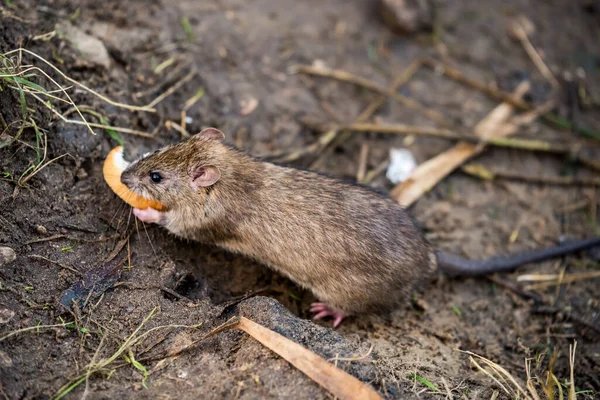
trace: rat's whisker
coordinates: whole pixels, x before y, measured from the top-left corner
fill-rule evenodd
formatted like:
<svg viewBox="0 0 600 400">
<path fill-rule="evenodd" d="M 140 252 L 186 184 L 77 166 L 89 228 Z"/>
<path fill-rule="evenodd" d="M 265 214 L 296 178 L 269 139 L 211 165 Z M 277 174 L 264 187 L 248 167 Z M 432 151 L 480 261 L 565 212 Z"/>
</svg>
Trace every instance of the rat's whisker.
<svg viewBox="0 0 600 400">
<path fill-rule="evenodd" d="M 126 231 L 129 227 L 130 221 L 131 221 L 131 217 L 133 213 L 133 209 L 130 208 L 129 214 L 128 217 L 126 227 Z"/>
<path fill-rule="evenodd" d="M 119 231 L 121 224 L 122 223 L 124 219 L 123 219 L 119 217 L 117 225 L 116 230 Z M 124 208 L 122 208 L 120 209 L 126 212 L 125 210 L 127 209 Z"/>
<path fill-rule="evenodd" d="M 138 236 L 140 236 L 140 234 L 138 220 L 137 218 L 134 218 L 135 228 Z"/>
<path fill-rule="evenodd" d="M 155 255 L 157 255 L 157 253 L 154 247 L 147 230 L 146 228 L 146 224 L 143 222 L 142 221 L 142 225 L 146 233 L 146 235 L 148 239 L 150 245 Z"/>
<path fill-rule="evenodd" d="M 126 204 L 126 203 L 121 202 L 117 209 L 116 210 L 113 214 L 109 222 L 110 225 L 112 225 L 116 217 L 123 211 Z M 118 224 L 117 226 L 117 232 L 118 230 Z"/>
<path fill-rule="evenodd" d="M 131 207 L 129 213 L 129 214 L 126 226 L 126 230 L 128 229 L 131 216 L 132 211 Z M 119 229 L 121 222 L 121 220 L 119 220 L 119 222 L 117 226 L 117 230 Z M 124 204 L 127 206 L 128 205 L 127 200 L 129 200 L 129 198 L 127 198 Z"/>
</svg>

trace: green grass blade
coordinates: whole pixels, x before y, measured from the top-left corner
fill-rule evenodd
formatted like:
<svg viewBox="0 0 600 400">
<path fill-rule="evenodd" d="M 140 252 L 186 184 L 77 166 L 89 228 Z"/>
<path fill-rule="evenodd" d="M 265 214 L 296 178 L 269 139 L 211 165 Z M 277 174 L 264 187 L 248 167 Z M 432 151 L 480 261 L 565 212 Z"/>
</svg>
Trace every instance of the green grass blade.
<svg viewBox="0 0 600 400">
<path fill-rule="evenodd" d="M 416 380 L 426 386 L 430 389 L 436 392 L 441 393 L 441 391 L 432 383 L 425 378 L 414 373 L 411 373 L 411 378 Z"/>
<path fill-rule="evenodd" d="M 105 128 L 105 130 L 109 136 L 117 142 L 120 146 L 124 146 L 124 142 L 120 135 L 114 130 L 113 129 Z M 99 119 L 101 124 L 104 125 L 109 126 L 110 124 L 107 118 L 99 115 Z"/>
<path fill-rule="evenodd" d="M 30 87 L 44 93 L 47 93 L 47 90 L 41 86 L 28 80 L 18 76 L 14 76 L 13 78 L 24 86 Z"/>
</svg>

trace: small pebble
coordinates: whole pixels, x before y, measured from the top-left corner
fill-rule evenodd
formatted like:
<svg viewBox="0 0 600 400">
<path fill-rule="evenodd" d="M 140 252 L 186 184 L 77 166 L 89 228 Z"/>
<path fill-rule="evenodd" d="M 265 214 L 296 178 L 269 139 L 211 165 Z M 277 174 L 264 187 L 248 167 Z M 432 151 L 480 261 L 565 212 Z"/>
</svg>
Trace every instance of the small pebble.
<svg viewBox="0 0 600 400">
<path fill-rule="evenodd" d="M 0 324 L 4 324 L 8 322 L 14 317 L 15 313 L 15 312 L 7 308 L 3 308 L 5 309 L 0 309 Z"/>
<path fill-rule="evenodd" d="M 13 366 L 13 362 L 12 360 L 5 352 L 1 351 L 0 352 L 0 367 L 5 368 L 9 368 Z"/>
<path fill-rule="evenodd" d="M 15 260 L 16 258 L 16 254 L 14 250 L 12 248 L 8 247 L 0 247 L 0 266 L 2 266 L 11 262 Z"/>
<path fill-rule="evenodd" d="M 383 22 L 393 31 L 400 34 L 407 34 L 415 33 L 419 31 L 431 31 L 433 24 L 433 11 L 434 5 L 431 0 L 380 0 L 380 14 L 383 18 Z"/>
<path fill-rule="evenodd" d="M 82 180 L 88 177 L 88 175 L 86 171 L 82 168 L 79 168 L 76 173 L 77 178 L 81 180 Z"/>
<path fill-rule="evenodd" d="M 188 375 L 188 372 L 183 370 L 179 370 L 177 373 L 178 378 L 182 379 L 186 379 Z"/>
</svg>

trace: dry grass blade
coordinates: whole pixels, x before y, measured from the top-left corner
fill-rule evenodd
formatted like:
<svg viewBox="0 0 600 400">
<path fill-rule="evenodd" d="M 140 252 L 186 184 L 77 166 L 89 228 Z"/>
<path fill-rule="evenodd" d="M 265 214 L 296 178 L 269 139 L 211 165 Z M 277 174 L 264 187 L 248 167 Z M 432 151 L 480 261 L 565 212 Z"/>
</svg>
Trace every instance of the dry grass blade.
<svg viewBox="0 0 600 400">
<path fill-rule="evenodd" d="M 480 371 L 492 379 L 507 395 L 512 396 L 512 394 L 497 378 L 475 361 L 473 357 L 469 357 L 469 359 L 474 366 Z"/>
<path fill-rule="evenodd" d="M 341 361 L 358 361 L 366 359 L 372 352 L 374 348 L 374 344 L 371 344 L 370 348 L 368 350 L 365 354 L 359 356 L 353 357 L 349 357 L 345 358 L 336 356 L 336 357 L 331 358 L 327 361 L 336 361 L 334 362 Z"/>
<path fill-rule="evenodd" d="M 13 70 L 8 74 L 3 74 L 2 77 L 12 76 L 18 86 L 17 90 L 24 96 L 24 92 L 30 94 L 39 93 L 46 95 L 48 91 L 42 87 L 36 84 L 30 83 L 27 86 L 34 89 L 34 90 L 24 87 L 18 84 L 16 77 L 22 75 L 18 68 L 25 68 L 24 71 L 35 70 L 43 75 L 53 84 L 59 89 L 55 92 L 62 92 L 67 99 L 67 100 L 61 98 L 60 101 L 70 104 L 74 107 L 84 123 L 87 123 L 83 115 L 78 108 L 69 95 L 66 88 L 62 86 L 42 69 L 35 67 L 23 66 L 18 63 L 13 65 Z M 52 64 L 43 59 L 42 60 L 46 63 L 56 69 Z M 49 98 L 57 99 L 57 96 L 48 95 Z M 95 132 L 88 126 L 91 133 L 95 135 Z M 12 52 L 10 52 L 2 55 L 7 61 L 6 55 Z M 19 59 L 21 59 L 21 52 L 19 52 Z M 36 56 L 41 59 L 37 54 Z M 23 81 L 24 83 L 29 81 Z"/>
<path fill-rule="evenodd" d="M 58 266 L 64 269 L 66 269 L 72 272 L 78 276 L 82 276 L 82 273 L 77 270 L 74 268 L 54 260 L 52 260 L 48 258 L 41 255 L 33 254 L 27 256 L 30 258 L 42 260 L 47 262 Z"/>
<path fill-rule="evenodd" d="M 569 355 L 570 377 L 570 384 L 568 400 L 576 400 L 575 384 L 574 379 L 574 373 L 575 355 L 577 343 L 575 340 L 573 344 L 569 346 Z"/>
<path fill-rule="evenodd" d="M 379 395 L 367 385 L 345 372 L 337 368 L 329 362 L 300 345 L 269 329 L 246 318 L 241 317 L 236 327 L 244 331 L 262 344 L 276 353 L 334 395 L 340 399 L 382 399 Z"/>
<path fill-rule="evenodd" d="M 69 154 L 63 154 L 52 159 L 43 164 L 41 164 L 37 166 L 28 174 L 20 178 L 19 178 L 18 182 L 17 182 L 19 186 L 23 186 L 34 176 L 49 165 L 54 162 L 66 156 L 73 157 Z"/>
<path fill-rule="evenodd" d="M 561 275 L 559 274 L 534 274 L 520 275 L 516 280 L 520 282 L 524 281 L 531 282 L 541 282 L 555 281 L 562 277 L 561 283 L 571 283 L 580 280 L 598 278 L 600 277 L 600 271 L 594 271 L 582 273 Z"/>
<path fill-rule="evenodd" d="M 76 86 L 77 86 L 89 92 L 107 103 L 117 107 L 134 111 L 138 111 L 155 112 L 156 110 L 150 106 L 135 106 L 123 103 L 116 102 L 104 96 L 83 84 L 71 78 L 65 74 L 59 69 L 51 63 L 36 53 L 24 48 L 18 48 L 4 53 L 4 56 L 9 56 L 16 53 L 20 54 L 25 53 L 31 55 L 44 63 L 50 67 L 64 79 Z"/>
<path fill-rule="evenodd" d="M 471 163 L 462 167 L 461 170 L 466 174 L 486 180 L 493 180 L 497 179 L 514 180 L 537 184 L 560 185 L 566 186 L 570 185 L 585 186 L 600 186 L 600 178 L 580 178 L 569 176 L 546 176 L 524 175 L 513 171 L 505 170 L 492 170 L 485 167 L 483 165 Z"/>
<path fill-rule="evenodd" d="M 367 185 L 368 184 L 380 174 L 384 172 L 388 166 L 389 165 L 389 161 L 388 160 L 384 160 L 378 165 L 374 168 L 366 173 L 363 180 L 362 179 L 359 183 Z"/>
<path fill-rule="evenodd" d="M 511 25 L 511 30 L 514 35 L 521 43 L 526 52 L 540 72 L 550 83 L 555 91 L 561 86 L 558 81 L 530 41 L 526 30 L 524 26 L 525 21 L 521 18 L 516 18 Z"/>
<path fill-rule="evenodd" d="M 60 327 L 64 327 L 73 323 L 72 321 L 70 322 L 62 323 L 58 324 L 46 325 L 38 325 L 24 328 L 13 331 L 7 333 L 3 336 L 0 337 L 0 342 L 1 342 L 11 337 L 25 332 L 34 331 L 38 331 L 42 329 L 47 329 Z"/>
<path fill-rule="evenodd" d="M 84 121 L 74 120 L 66 118 L 62 114 L 57 111 L 50 105 L 41 98 L 35 94 L 31 92 L 29 92 L 30 95 L 37 100 L 43 105 L 49 109 L 50 111 L 64 122 L 67 123 L 79 125 L 84 125 L 88 127 L 93 127 L 103 129 L 111 129 L 115 131 L 131 134 L 144 137 L 148 137 L 150 138 L 154 136 L 153 134 L 142 131 L 127 128 L 112 126 L 101 124 Z"/>
<path fill-rule="evenodd" d="M 138 326 L 126 339 L 113 354 L 106 358 L 96 362 L 97 356 L 96 354 L 90 363 L 84 368 L 85 372 L 79 375 L 60 388 L 53 399 L 58 400 L 63 398 L 81 384 L 85 382 L 94 374 L 105 370 L 110 366 L 115 369 L 128 365 L 134 365 L 133 361 L 128 362 L 121 364 L 112 364 L 122 356 L 131 352 L 133 347 L 139 344 L 146 338 L 154 332 L 165 329 L 196 329 L 202 324 L 192 325 L 167 325 L 154 327 L 139 335 L 140 331 L 156 313 L 157 309 L 156 306 L 144 319 Z"/>
<path fill-rule="evenodd" d="M 499 365 L 484 357 L 469 351 L 465 351 L 459 350 L 461 352 L 469 355 L 471 360 L 478 368 L 484 372 L 489 376 L 491 376 L 491 374 L 478 364 L 474 361 L 473 357 L 475 357 L 482 361 L 493 371 L 496 376 L 491 378 L 502 387 L 505 392 L 510 393 L 514 397 L 521 396 L 528 398 L 527 394 L 513 376 L 506 369 Z M 512 393 L 508 390 L 506 386 L 499 383 L 501 379 L 507 386 L 510 382 L 511 387 L 517 393 Z"/>
<path fill-rule="evenodd" d="M 534 400 L 540 400 L 539 394 L 538 394 L 532 379 L 531 374 L 531 360 L 526 358 L 525 362 L 525 366 L 527 378 L 526 387 L 530 394 Z"/>
<path fill-rule="evenodd" d="M 6 71 L 0 74 L 0 78 L 7 78 L 20 79 L 21 85 L 19 81 L 15 81 L 18 87 L 10 86 L 24 95 L 26 94 L 38 101 L 46 108 L 63 121 L 68 123 L 86 126 L 91 133 L 95 135 L 92 127 L 132 134 L 147 137 L 152 137 L 153 135 L 145 132 L 127 128 L 115 127 L 104 124 L 88 123 L 78 105 L 72 100 L 67 91 L 74 86 L 62 86 L 46 72 L 42 69 L 34 66 L 22 65 L 10 61 L 10 63 L 6 63 L 10 68 Z M 76 86 L 88 91 L 95 96 L 108 103 L 124 109 L 154 112 L 153 108 L 133 106 L 112 101 L 63 73 L 52 64 L 35 53 L 25 49 L 20 48 L 0 55 L 6 60 L 11 60 L 7 57 L 14 54 L 21 55 L 22 52 L 30 55 L 40 60 L 57 72 L 61 77 Z M 62 103 L 68 104 L 72 106 L 71 110 L 76 112 L 82 121 L 67 119 L 65 115 L 57 111 L 53 105 L 48 100 L 53 100 Z M 48 90 L 37 84 L 19 77 L 27 77 L 34 73 L 38 73 L 42 75 L 58 89 L 54 90 Z M 158 101 L 162 100 L 167 95 L 159 96 Z M 62 94 L 64 98 L 53 94 L 58 93 Z M 82 109 L 86 106 L 81 106 Z"/>
<path fill-rule="evenodd" d="M 149 103 L 147 107 L 153 107 L 170 95 L 176 91 L 187 82 L 193 78 L 196 74 L 195 68 L 191 68 L 193 69 L 185 76 L 178 81 L 172 86 L 163 93 L 157 97 L 151 102 Z"/>
<path fill-rule="evenodd" d="M 270 159 L 274 159 L 280 162 L 290 162 L 295 161 L 306 155 L 314 153 L 328 146 L 337 136 L 339 131 L 334 129 L 333 129 L 322 134 L 317 141 L 305 147 L 289 152 L 285 151 L 269 154 L 262 156 L 262 158 Z"/>
<path fill-rule="evenodd" d="M 356 178 L 357 182 L 361 182 L 363 181 L 366 174 L 368 158 L 369 149 L 369 145 L 367 143 L 363 143 L 361 146 L 359 161 Z"/>
</svg>

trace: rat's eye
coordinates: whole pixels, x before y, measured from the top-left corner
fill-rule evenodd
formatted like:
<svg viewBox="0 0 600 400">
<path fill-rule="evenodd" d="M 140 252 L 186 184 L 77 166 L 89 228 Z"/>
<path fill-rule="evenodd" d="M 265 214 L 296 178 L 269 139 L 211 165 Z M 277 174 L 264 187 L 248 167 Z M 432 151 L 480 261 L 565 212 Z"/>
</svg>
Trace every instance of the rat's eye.
<svg viewBox="0 0 600 400">
<path fill-rule="evenodd" d="M 152 182 L 156 183 L 160 183 L 161 182 L 163 178 L 159 173 L 155 172 L 151 172 L 150 175 L 150 179 L 151 177 Z"/>
</svg>

